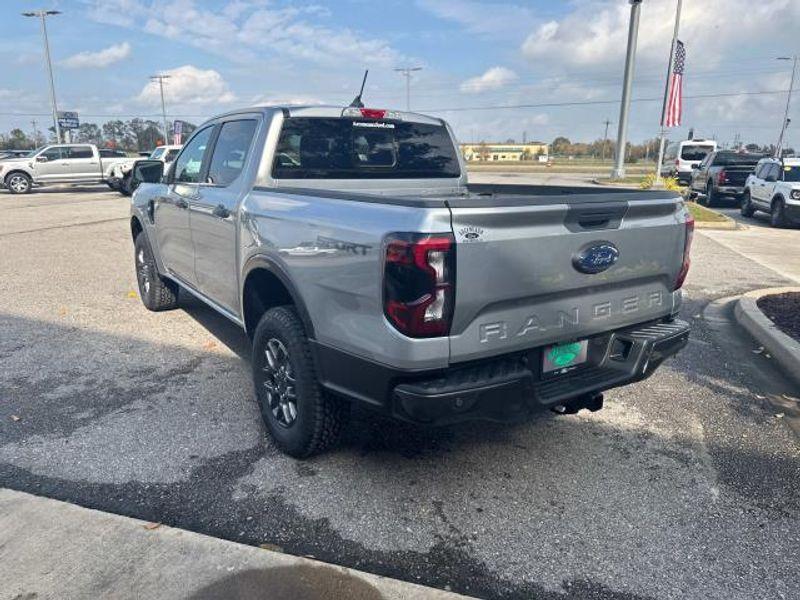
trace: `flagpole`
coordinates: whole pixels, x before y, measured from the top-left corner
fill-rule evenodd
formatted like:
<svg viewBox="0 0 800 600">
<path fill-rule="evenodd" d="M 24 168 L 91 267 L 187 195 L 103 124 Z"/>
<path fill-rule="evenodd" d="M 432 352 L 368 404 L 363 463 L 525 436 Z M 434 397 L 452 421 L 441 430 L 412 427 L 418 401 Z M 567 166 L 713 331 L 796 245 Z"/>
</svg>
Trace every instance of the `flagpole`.
<svg viewBox="0 0 800 600">
<path fill-rule="evenodd" d="M 667 71 L 661 117 L 661 121 L 660 140 L 658 157 L 656 167 L 656 171 L 655 184 L 661 184 L 661 167 L 663 160 L 665 145 L 665 139 L 666 131 L 664 126 L 672 71 L 674 67 L 675 52 L 678 39 L 682 0 L 677 0 L 676 16 Z"/>
</svg>

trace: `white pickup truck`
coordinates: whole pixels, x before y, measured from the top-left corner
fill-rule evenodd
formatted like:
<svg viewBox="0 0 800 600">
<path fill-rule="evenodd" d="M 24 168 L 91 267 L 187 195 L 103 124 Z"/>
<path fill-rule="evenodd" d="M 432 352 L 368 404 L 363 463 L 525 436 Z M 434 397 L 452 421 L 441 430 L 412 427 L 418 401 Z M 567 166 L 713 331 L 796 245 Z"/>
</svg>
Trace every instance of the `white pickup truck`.
<svg viewBox="0 0 800 600">
<path fill-rule="evenodd" d="M 27 157 L 0 161 L 0 183 L 13 194 L 25 194 L 30 192 L 33 186 L 43 186 L 51 184 L 82 184 L 107 182 L 112 168 L 116 163 L 129 161 L 129 157 L 112 157 L 102 156 L 96 145 L 87 144 L 56 144 L 44 146 L 34 151 Z"/>
<path fill-rule="evenodd" d="M 111 169 L 107 183 L 112 190 L 118 191 L 126 196 L 130 196 L 133 191 L 131 184 L 131 173 L 135 163 L 142 158 L 140 156 L 135 158 L 130 158 L 125 161 L 116 163 Z M 146 157 L 151 160 L 159 160 L 164 163 L 164 170 L 167 171 L 167 167 L 172 163 L 182 147 L 182 145 L 162 145 L 157 147 Z"/>
</svg>

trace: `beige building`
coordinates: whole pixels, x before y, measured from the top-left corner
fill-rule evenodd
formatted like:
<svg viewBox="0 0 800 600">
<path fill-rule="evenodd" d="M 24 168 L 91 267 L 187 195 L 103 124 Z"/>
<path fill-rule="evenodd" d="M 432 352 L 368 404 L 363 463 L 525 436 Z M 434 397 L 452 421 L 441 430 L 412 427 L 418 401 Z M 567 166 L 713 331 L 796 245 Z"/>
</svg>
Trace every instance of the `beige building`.
<svg viewBox="0 0 800 600">
<path fill-rule="evenodd" d="M 548 145 L 541 142 L 532 142 L 523 144 L 498 144 L 494 143 L 460 144 L 462 154 L 467 161 L 482 161 L 486 162 L 503 161 L 547 161 L 549 153 Z"/>
</svg>

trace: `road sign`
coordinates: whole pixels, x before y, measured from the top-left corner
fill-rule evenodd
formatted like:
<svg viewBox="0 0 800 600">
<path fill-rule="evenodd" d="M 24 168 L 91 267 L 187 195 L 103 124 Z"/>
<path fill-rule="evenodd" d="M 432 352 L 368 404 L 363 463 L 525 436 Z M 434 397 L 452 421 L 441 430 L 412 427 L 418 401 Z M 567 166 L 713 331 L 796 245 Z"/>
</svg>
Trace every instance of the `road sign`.
<svg viewBox="0 0 800 600">
<path fill-rule="evenodd" d="M 58 123 L 61 129 L 78 129 L 80 125 L 78 112 L 66 111 L 58 111 Z"/>
<path fill-rule="evenodd" d="M 182 134 L 183 122 L 179 120 L 175 120 L 173 123 L 173 143 L 179 146 L 182 142 Z"/>
</svg>

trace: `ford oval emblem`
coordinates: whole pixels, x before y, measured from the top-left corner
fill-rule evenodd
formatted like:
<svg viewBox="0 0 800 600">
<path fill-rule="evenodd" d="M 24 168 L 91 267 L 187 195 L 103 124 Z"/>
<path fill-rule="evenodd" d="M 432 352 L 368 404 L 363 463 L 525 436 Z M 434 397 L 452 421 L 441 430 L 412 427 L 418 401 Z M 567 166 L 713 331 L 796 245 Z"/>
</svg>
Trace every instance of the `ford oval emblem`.
<svg viewBox="0 0 800 600">
<path fill-rule="evenodd" d="M 616 263 L 619 257 L 619 250 L 613 243 L 605 241 L 603 242 L 594 242 L 583 248 L 573 259 L 573 267 L 580 272 L 588 274 L 594 274 L 602 272 L 608 269 Z"/>
</svg>

